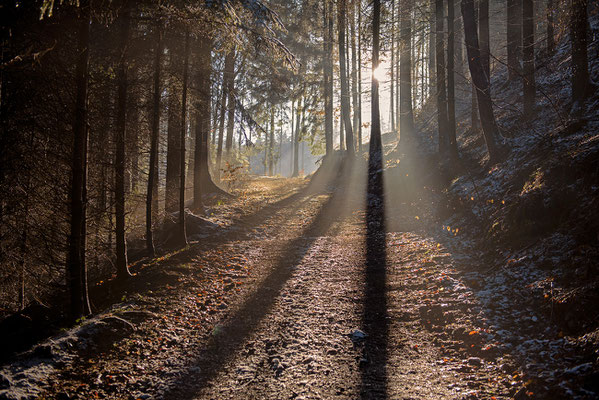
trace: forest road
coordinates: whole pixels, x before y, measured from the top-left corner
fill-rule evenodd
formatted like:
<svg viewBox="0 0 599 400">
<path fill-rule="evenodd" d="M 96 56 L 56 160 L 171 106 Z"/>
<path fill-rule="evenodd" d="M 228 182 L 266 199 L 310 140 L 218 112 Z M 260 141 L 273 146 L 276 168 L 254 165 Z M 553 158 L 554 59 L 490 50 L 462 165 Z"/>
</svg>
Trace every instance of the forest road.
<svg viewBox="0 0 599 400">
<path fill-rule="evenodd" d="M 513 364 L 497 358 L 494 346 L 479 328 L 480 310 L 472 293 L 462 284 L 451 255 L 431 237 L 411 231 L 366 229 L 366 175 L 362 164 L 340 166 L 338 173 L 322 174 L 307 185 L 304 181 L 257 179 L 265 193 L 280 193 L 260 202 L 258 209 L 230 226 L 223 236 L 200 241 L 184 252 L 149 267 L 137 277 L 153 289 L 131 294 L 113 313 L 125 319 L 145 313 L 134 329 L 104 346 L 93 346 L 55 376 L 43 398 L 196 399 L 504 399 L 524 390 Z M 287 189 L 277 192 L 271 188 L 277 184 Z M 288 192 L 293 181 L 297 190 Z"/>
<path fill-rule="evenodd" d="M 469 303 L 452 277 L 454 273 L 449 256 L 432 239 L 408 232 L 371 233 L 366 226 L 366 183 L 363 168 L 356 166 L 344 170 L 340 177 L 321 184 L 278 211 L 251 232 L 248 258 L 261 265 L 264 272 L 253 288 L 218 326 L 217 333 L 201 346 L 191 368 L 164 394 L 164 398 L 181 399 L 399 399 L 508 398 L 514 381 L 498 368 L 491 368 L 479 354 L 484 346 L 482 336 L 459 323 L 477 318 L 468 314 Z M 459 331 L 460 338 L 449 337 L 454 330 Z"/>
</svg>

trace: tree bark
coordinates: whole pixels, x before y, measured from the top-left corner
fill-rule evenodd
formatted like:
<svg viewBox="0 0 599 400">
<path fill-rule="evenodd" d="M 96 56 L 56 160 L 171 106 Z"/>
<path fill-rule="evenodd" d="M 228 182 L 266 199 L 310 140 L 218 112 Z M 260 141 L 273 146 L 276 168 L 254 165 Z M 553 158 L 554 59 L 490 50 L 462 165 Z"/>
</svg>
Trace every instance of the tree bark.
<svg viewBox="0 0 599 400">
<path fill-rule="evenodd" d="M 395 18 L 396 14 L 395 9 L 395 0 L 391 0 L 391 40 L 391 62 L 390 85 L 390 111 L 391 129 L 394 133 L 396 131 L 395 118 L 395 103 L 394 105 L 395 96 L 394 92 L 395 86 L 395 71 L 394 67 L 395 61 L 395 24 L 396 26 Z M 403 5 L 404 1 L 401 2 Z"/>
<path fill-rule="evenodd" d="M 208 138 L 210 130 L 211 104 L 210 92 L 211 88 L 210 76 L 211 70 L 211 41 L 206 38 L 201 38 L 198 47 L 198 58 L 196 84 L 197 85 L 196 106 L 196 128 L 195 137 L 196 145 L 194 159 L 194 209 L 203 211 L 203 207 L 202 194 L 208 192 L 211 188 L 207 187 L 208 181 L 210 180 L 208 168 Z"/>
<path fill-rule="evenodd" d="M 155 201 L 155 186 L 157 186 L 158 158 L 158 146 L 160 122 L 161 100 L 161 70 L 163 47 L 163 26 L 160 20 L 156 27 L 156 44 L 154 58 L 153 90 L 152 111 L 151 142 L 148 179 L 146 205 L 146 247 L 150 256 L 154 256 L 155 250 L 153 239 L 153 221 Z"/>
<path fill-rule="evenodd" d="M 71 214 L 67 261 L 67 273 L 70 295 L 70 315 L 73 320 L 78 319 L 90 312 L 86 281 L 87 270 L 85 257 L 82 227 L 86 222 L 84 199 L 85 169 L 85 162 L 87 150 L 87 128 L 88 112 L 87 105 L 89 66 L 90 20 L 90 2 L 84 0 L 80 3 L 78 22 L 78 36 L 77 51 L 78 55 L 75 74 L 76 86 L 76 98 L 73 127 L 72 171 L 70 193 L 70 208 Z"/>
<path fill-rule="evenodd" d="M 165 211 L 168 213 L 178 210 L 178 201 L 180 169 L 181 163 L 179 159 L 180 153 L 180 108 L 179 89 L 176 84 L 177 80 L 175 78 L 179 73 L 179 68 L 177 64 L 180 62 L 180 52 L 176 45 L 172 43 L 169 49 L 170 61 L 169 59 L 171 80 L 168 90 L 168 118 L 167 141 L 167 157 L 166 174 L 165 197 Z"/>
<path fill-rule="evenodd" d="M 408 141 L 414 138 L 414 122 L 412 100 L 412 79 L 411 38 L 412 34 L 411 17 L 413 4 L 413 0 L 401 0 L 400 35 L 400 134 L 402 140 L 407 139 Z"/>
<path fill-rule="evenodd" d="M 553 56 L 555 52 L 555 24 L 554 26 L 555 20 L 555 11 L 554 0 L 547 0 L 546 10 L 547 22 L 547 52 L 549 57 Z"/>
<path fill-rule="evenodd" d="M 490 83 L 491 80 L 490 69 L 490 37 L 489 14 L 489 0 L 479 0 L 478 19 L 479 17 L 479 41 L 481 56 L 481 60 L 483 67 L 483 69 Z"/>
<path fill-rule="evenodd" d="M 350 98 L 347 78 L 346 61 L 345 35 L 346 23 L 346 8 L 347 10 L 346 0 L 340 0 L 337 2 L 338 20 L 338 43 L 340 66 L 341 96 L 341 111 L 345 133 L 346 147 L 349 156 L 354 156 L 354 146 L 352 126 L 350 115 L 349 96 Z"/>
<path fill-rule="evenodd" d="M 590 81 L 589 75 L 587 42 L 588 8 L 587 0 L 571 0 L 571 13 L 570 28 L 572 55 L 571 61 L 572 69 L 572 99 L 575 109 L 581 107 L 583 102 L 589 93 Z"/>
<path fill-rule="evenodd" d="M 235 121 L 235 74 L 236 76 L 235 67 L 235 50 L 231 50 L 233 61 L 232 69 L 231 71 L 232 73 L 230 77 L 227 105 L 227 132 L 226 137 L 225 150 L 226 160 L 231 163 L 231 154 L 233 143 L 233 137 Z"/>
<path fill-rule="evenodd" d="M 126 203 L 125 194 L 125 170 L 126 163 L 125 156 L 125 152 L 127 128 L 126 124 L 127 120 L 128 68 L 128 47 L 131 17 L 130 16 L 129 1 L 125 0 L 119 20 L 119 55 L 120 59 L 117 69 L 118 92 L 115 140 L 116 147 L 115 152 L 115 223 L 116 259 L 117 279 L 124 279 L 130 276 L 127 259 L 125 223 L 125 207 Z"/>
<path fill-rule="evenodd" d="M 230 91 L 232 91 L 235 69 L 235 58 L 234 51 L 232 50 L 227 53 L 225 60 L 225 64 L 223 74 L 223 90 L 221 98 L 221 112 L 219 124 L 219 134 L 217 146 L 216 165 L 215 177 L 217 181 L 220 181 L 224 135 L 225 116 L 227 112 L 227 100 Z"/>
<path fill-rule="evenodd" d="M 332 6 L 329 7 L 329 2 L 323 2 L 324 12 L 323 50 L 324 52 L 323 73 L 324 79 L 324 100 L 325 122 L 325 153 L 326 157 L 330 157 L 334 152 L 333 141 L 334 130 L 333 123 L 333 63 L 332 59 L 333 47 L 333 23 Z"/>
<path fill-rule="evenodd" d="M 510 80 L 517 79 L 520 75 L 520 64 L 522 40 L 522 0 L 507 0 L 507 55 L 508 75 Z"/>
<path fill-rule="evenodd" d="M 274 122 L 274 105 L 272 105 L 271 108 L 270 130 L 269 137 L 268 163 L 268 175 L 271 176 L 273 175 L 273 166 L 274 168 L 273 162 L 274 140 L 275 123 Z"/>
<path fill-rule="evenodd" d="M 185 216 L 185 200 L 186 178 L 186 155 L 187 105 L 187 97 L 189 66 L 190 42 L 190 35 L 189 30 L 187 30 L 185 40 L 183 75 L 182 90 L 180 128 L 180 169 L 179 192 L 179 214 L 178 225 L 179 243 L 183 246 L 187 246 L 187 240 Z"/>
<path fill-rule="evenodd" d="M 373 13 L 372 36 L 373 42 L 372 65 L 371 114 L 370 150 L 369 163 L 372 171 L 382 165 L 382 149 L 381 130 L 380 115 L 379 92 L 379 82 L 374 76 L 374 71 L 379 67 L 380 15 L 381 9 L 380 0 L 373 0 Z"/>
<path fill-rule="evenodd" d="M 448 147 L 448 126 L 447 107 L 445 71 L 445 57 L 444 34 L 444 13 L 443 0 L 436 0 L 436 57 L 436 84 L 437 92 L 436 96 L 437 100 L 438 132 L 439 151 L 441 154 L 445 153 Z"/>
<path fill-rule="evenodd" d="M 301 113 L 300 108 L 302 99 L 300 98 L 297 102 L 297 109 L 295 110 L 296 114 L 295 125 L 295 130 L 292 138 L 293 142 L 293 168 L 291 176 L 295 177 L 299 176 L 299 151 L 300 129 L 300 119 Z"/>
<path fill-rule="evenodd" d="M 494 161 L 499 157 L 499 146 L 497 142 L 499 135 L 492 107 L 492 104 L 489 92 L 489 82 L 485 73 L 481 60 L 476 24 L 476 20 L 473 0 L 462 0 L 461 8 L 464 24 L 464 29 L 469 67 L 474 86 L 476 87 L 477 102 L 480 114 L 480 118 L 487 149 L 491 160 Z"/>
<path fill-rule="evenodd" d="M 350 22 L 351 34 L 351 57 L 352 55 L 351 64 L 352 97 L 353 133 L 353 137 L 354 141 L 358 135 L 357 131 L 358 129 L 358 114 L 359 110 L 358 101 L 358 82 L 357 65 L 356 32 L 356 20 L 355 18 L 356 2 L 352 2 L 351 23 Z"/>
<path fill-rule="evenodd" d="M 522 0 L 522 46 L 523 68 L 523 96 L 524 116 L 528 118 L 533 116 L 534 111 L 536 90 L 535 79 L 534 41 L 534 0 Z"/>
<path fill-rule="evenodd" d="M 456 136 L 455 96 L 454 50 L 455 30 L 455 7 L 454 0 L 447 0 L 448 12 L 448 26 L 447 59 L 447 95 L 448 117 L 448 140 L 450 155 L 454 160 L 458 158 L 458 152 Z"/>
</svg>

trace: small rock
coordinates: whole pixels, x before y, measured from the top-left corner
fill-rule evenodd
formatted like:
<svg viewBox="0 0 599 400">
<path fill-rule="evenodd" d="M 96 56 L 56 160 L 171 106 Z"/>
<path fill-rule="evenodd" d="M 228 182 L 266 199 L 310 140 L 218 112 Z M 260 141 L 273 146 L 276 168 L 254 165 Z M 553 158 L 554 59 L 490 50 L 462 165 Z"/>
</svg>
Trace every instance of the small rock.
<svg viewBox="0 0 599 400">
<path fill-rule="evenodd" d="M 368 336 L 366 333 L 358 329 L 356 329 L 349 334 L 350 339 L 355 343 L 359 343 L 365 340 Z"/>
</svg>

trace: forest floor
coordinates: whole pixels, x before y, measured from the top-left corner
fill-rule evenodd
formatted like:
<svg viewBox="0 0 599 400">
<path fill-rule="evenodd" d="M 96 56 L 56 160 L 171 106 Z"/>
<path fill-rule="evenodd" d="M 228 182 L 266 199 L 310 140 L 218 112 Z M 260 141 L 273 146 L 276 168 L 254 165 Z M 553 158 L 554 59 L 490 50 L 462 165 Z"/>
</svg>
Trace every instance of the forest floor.
<svg viewBox="0 0 599 400">
<path fill-rule="evenodd" d="M 236 196 L 208 209 L 208 219 L 221 227 L 220 233 L 198 240 L 182 251 L 170 253 L 154 262 L 139 265 L 127 287 L 107 286 L 122 295 L 121 301 L 77 327 L 47 341 L 0 370 L 0 398 L 84 399 L 97 398 L 130 399 L 272 399 L 387 398 L 408 399 L 597 398 L 586 380 L 591 366 L 586 356 L 519 297 L 488 302 L 487 265 L 440 237 L 432 217 L 434 204 L 421 197 L 418 206 L 410 206 L 411 199 L 401 198 L 403 183 L 388 187 L 385 206 L 386 232 L 368 230 L 365 162 L 361 160 L 320 172 L 312 179 L 250 178 Z M 502 282 L 507 289 L 520 282 Z M 490 323 L 497 313 L 506 317 Z"/>
</svg>

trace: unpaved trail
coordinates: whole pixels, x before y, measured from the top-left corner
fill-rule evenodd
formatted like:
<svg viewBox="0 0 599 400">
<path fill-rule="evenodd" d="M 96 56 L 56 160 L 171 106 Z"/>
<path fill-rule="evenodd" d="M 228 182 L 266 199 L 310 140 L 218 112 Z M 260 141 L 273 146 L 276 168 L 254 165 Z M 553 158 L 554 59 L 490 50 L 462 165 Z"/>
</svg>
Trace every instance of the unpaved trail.
<svg viewBox="0 0 599 400">
<path fill-rule="evenodd" d="M 53 377 L 44 398 L 289 399 L 412 399 L 453 398 L 476 399 L 527 398 L 534 393 L 523 385 L 525 377 L 518 373 L 515 361 L 501 355 L 490 331 L 481 320 L 480 309 L 453 262 L 455 258 L 427 234 L 405 231 L 374 232 L 366 226 L 366 188 L 364 168 L 358 163 L 355 167 L 343 166 L 337 176 L 323 176 L 307 188 L 268 202 L 263 208 L 241 220 L 226 236 L 193 246 L 191 259 L 187 253 L 158 269 L 164 286 L 127 302 L 127 310 L 147 313 L 136 325 L 136 330 L 123 334 L 106 346 L 82 350 L 80 359 Z M 350 335 L 358 330 L 367 334 L 365 338 Z M 117 314 L 126 319 L 134 314 Z"/>
</svg>

